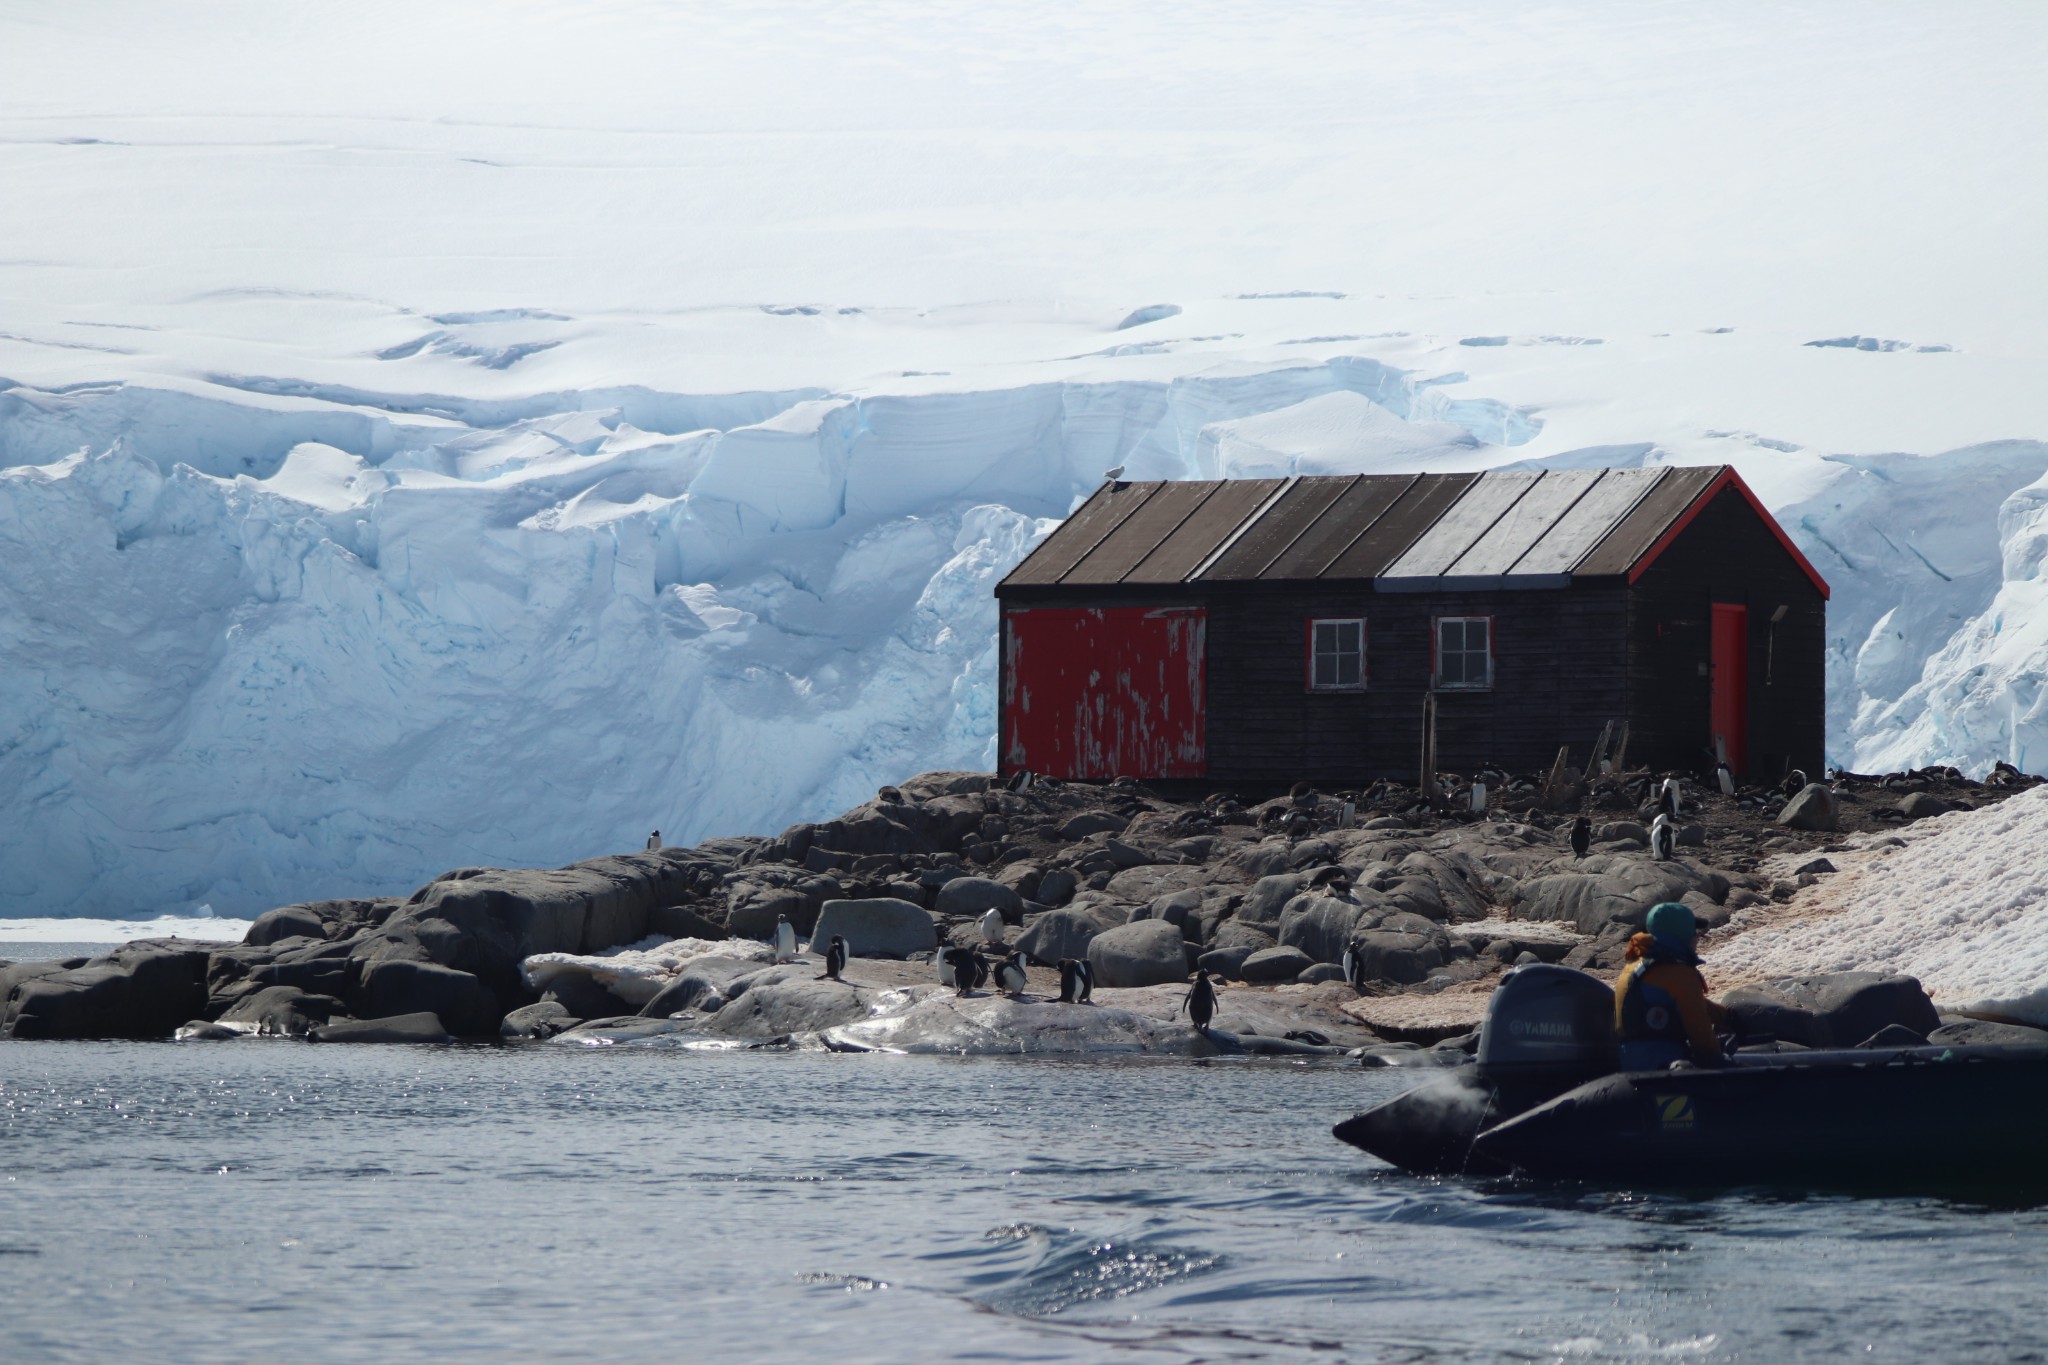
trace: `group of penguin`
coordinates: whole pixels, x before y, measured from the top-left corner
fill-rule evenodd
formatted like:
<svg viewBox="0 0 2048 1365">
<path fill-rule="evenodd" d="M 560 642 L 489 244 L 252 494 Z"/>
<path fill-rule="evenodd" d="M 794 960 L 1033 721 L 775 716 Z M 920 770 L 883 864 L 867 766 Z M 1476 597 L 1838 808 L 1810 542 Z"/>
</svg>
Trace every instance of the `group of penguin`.
<svg viewBox="0 0 2048 1365">
<path fill-rule="evenodd" d="M 1022 995 L 1028 980 L 1021 952 L 1004 944 L 1005 923 L 999 910 L 990 908 L 978 923 L 985 947 L 1002 952 L 1000 956 L 985 955 L 979 947 L 954 946 L 943 949 L 935 959 L 938 981 L 963 996 L 988 984 L 992 978 L 1000 991 L 1014 998 Z M 1089 1003 L 1093 987 L 1093 969 L 1085 959 L 1062 959 L 1060 1003 Z"/>
</svg>

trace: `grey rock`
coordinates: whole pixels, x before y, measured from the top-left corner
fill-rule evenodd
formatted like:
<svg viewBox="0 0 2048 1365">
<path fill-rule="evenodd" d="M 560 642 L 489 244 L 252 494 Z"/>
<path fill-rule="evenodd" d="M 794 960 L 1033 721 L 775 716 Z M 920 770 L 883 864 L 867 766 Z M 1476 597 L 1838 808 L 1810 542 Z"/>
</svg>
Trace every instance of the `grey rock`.
<svg viewBox="0 0 2048 1365">
<path fill-rule="evenodd" d="M 182 1023 L 205 1014 L 207 961 L 215 945 L 176 940 L 151 940 L 134 943 L 79 967 L 18 979 L 0 1010 L 0 1032 L 19 1038 L 169 1038 Z"/>
<path fill-rule="evenodd" d="M 1250 953 L 1243 961 L 1237 976 L 1248 983 L 1276 983 L 1296 980 L 1307 969 L 1318 964 L 1306 953 L 1298 948 L 1281 946 Z"/>
<path fill-rule="evenodd" d="M 727 929 L 731 935 L 765 941 L 772 939 L 779 919 L 786 917 L 800 937 L 810 931 L 823 898 L 797 885 L 781 885 L 753 880 L 735 883 L 727 919 Z"/>
<path fill-rule="evenodd" d="M 1121 835 L 1129 824 L 1128 819 L 1106 812 L 1092 811 L 1078 814 L 1069 819 L 1058 828 L 1058 839 L 1067 842 L 1076 842 L 1098 833 Z"/>
<path fill-rule="evenodd" d="M 1741 1033 L 1766 1035 L 1812 1047 L 1852 1047 L 1893 1023 L 1924 1037 L 1941 1027 L 1938 1015 L 1917 979 L 1870 972 L 1850 972 L 1781 979 L 1740 987 L 1728 992 L 1721 1000 Z"/>
<path fill-rule="evenodd" d="M 1221 921 L 1210 940 L 1212 948 L 1225 950 L 1240 949 L 1248 953 L 1276 946 L 1277 940 L 1269 929 L 1233 917 Z"/>
<path fill-rule="evenodd" d="M 1776 819 L 1778 826 L 1815 831 L 1832 831 L 1838 828 L 1839 809 L 1835 794 L 1824 784 L 1810 783 L 1787 803 Z"/>
<path fill-rule="evenodd" d="M 878 992 L 845 982 L 819 979 L 815 969 L 802 964 L 761 969 L 727 984 L 728 1004 L 704 1021 L 703 1029 L 717 1036 L 759 1041 L 791 1035 L 817 1032 L 868 1016 Z"/>
<path fill-rule="evenodd" d="M 1615 821 L 1596 826 L 1593 831 L 1594 842 L 1631 841 L 1645 847 L 1649 844 L 1649 830 L 1643 825 L 1633 821 Z"/>
<path fill-rule="evenodd" d="M 580 1019 L 602 1018 L 632 1012 L 632 1006 L 585 973 L 567 972 L 553 977 L 542 997 L 542 1002 L 560 1005 L 569 1015 Z"/>
<path fill-rule="evenodd" d="M 258 946 L 267 945 L 292 937 L 305 937 L 325 939 L 326 923 L 306 905 L 291 905 L 271 910 L 257 917 L 244 937 L 243 943 Z"/>
<path fill-rule="evenodd" d="M 1200 955 L 1196 965 L 1214 978 L 1243 980 L 1241 973 L 1244 962 L 1256 950 L 1246 945 L 1212 949 Z"/>
<path fill-rule="evenodd" d="M 675 905 L 653 909 L 649 915 L 649 933 L 669 939 L 691 938 L 719 942 L 729 937 L 726 928 L 711 920 L 690 905 Z"/>
<path fill-rule="evenodd" d="M 1704 825 L 1696 823 L 1682 825 L 1678 830 L 1676 842 L 1680 847 L 1704 847 L 1707 843 L 1707 832 Z"/>
<path fill-rule="evenodd" d="M 1818 857 L 1796 868 L 1794 876 L 1816 875 L 1834 873 L 1839 869 L 1826 857 Z"/>
<path fill-rule="evenodd" d="M 695 1031 L 696 1025 L 688 1021 L 628 1015 L 582 1021 L 555 1035 L 549 1042 L 570 1045 L 603 1046 L 632 1042 Z"/>
<path fill-rule="evenodd" d="M 1383 912 L 1381 907 L 1369 908 L 1356 902 L 1323 895 L 1306 894 L 1291 902 L 1281 919 L 1276 937 L 1279 946 L 1301 949 L 1311 962 L 1340 962 L 1344 948 L 1361 926 L 1368 927 L 1377 922 Z"/>
<path fill-rule="evenodd" d="M 1255 883 L 1237 912 L 1237 918 L 1248 923 L 1277 927 L 1283 910 L 1306 887 L 1307 877 L 1298 873 L 1282 873 L 1262 877 Z"/>
<path fill-rule="evenodd" d="M 543 1001 L 513 1010 L 505 1016 L 499 1027 L 499 1036 L 506 1041 L 534 1041 L 548 1039 L 583 1022 L 555 1001 Z"/>
<path fill-rule="evenodd" d="M 240 1030 L 205 1019 L 195 1019 L 175 1029 L 174 1038 L 179 1041 L 229 1041 L 241 1039 L 246 1035 Z"/>
<path fill-rule="evenodd" d="M 372 1020 L 429 1013 L 437 1016 L 442 1027 L 459 1036 L 494 1036 L 505 1012 L 494 993 L 473 974 L 430 963 L 385 960 L 370 964 L 364 971 L 361 986 L 350 1002 L 358 1019 Z"/>
<path fill-rule="evenodd" d="M 304 1037 L 313 1029 L 348 1013 L 342 1001 L 329 995 L 310 994 L 295 986 L 267 986 L 242 999 L 220 1016 L 218 1022 L 227 1025 L 242 1025 L 241 1031 L 263 1036 Z"/>
<path fill-rule="evenodd" d="M 1368 979 L 1396 984 L 1413 984 L 1425 980 L 1430 972 L 1444 965 L 1444 953 L 1437 943 L 1420 934 L 1374 930 L 1358 934 L 1351 944 L 1362 960 L 1363 972 Z"/>
<path fill-rule="evenodd" d="M 1184 937 L 1178 927 L 1161 920 L 1146 920 L 1125 925 L 1099 934 L 1089 943 L 1088 956 L 1097 986 L 1113 988 L 1138 987 L 1184 981 L 1189 973 Z"/>
<path fill-rule="evenodd" d="M 1016 890 L 997 881 L 980 877 L 956 877 L 946 882 L 939 890 L 935 904 L 937 913 L 949 916 L 980 916 L 990 908 L 998 909 L 1007 924 L 1022 924 L 1023 898 Z"/>
<path fill-rule="evenodd" d="M 341 1020 L 315 1028 L 308 1036 L 313 1042 L 328 1043 L 444 1044 L 454 1041 L 437 1016 L 429 1011 L 367 1020 Z"/>
<path fill-rule="evenodd" d="M 1072 899 L 1079 887 L 1079 881 L 1071 870 L 1057 868 L 1045 872 L 1040 880 L 1034 899 L 1053 907 L 1062 906 Z"/>
<path fill-rule="evenodd" d="M 1208 883 L 1208 873 L 1199 866 L 1164 864 L 1149 864 L 1123 870 L 1113 874 L 1105 889 L 1124 900 L 1148 902 L 1186 890 L 1199 888 Z"/>
<path fill-rule="evenodd" d="M 1965 1018 L 1945 1018 L 1940 1026 L 1928 1034 L 1927 1041 L 1931 1044 L 1946 1046 L 1971 1046 L 1988 1045 L 2011 1046 L 2048 1046 L 2048 1031 L 2015 1024 Z"/>
<path fill-rule="evenodd" d="M 1056 909 L 1028 918 L 1024 932 L 1016 939 L 1016 946 L 1029 960 L 1045 965 L 1056 965 L 1064 959 L 1086 957 L 1090 943 L 1103 929 L 1089 916 L 1072 910 Z"/>
<path fill-rule="evenodd" d="M 1897 809 L 1909 820 L 1918 820 L 1948 813 L 1952 808 L 1949 804 L 1928 792 L 1912 792 L 1899 801 Z"/>
<path fill-rule="evenodd" d="M 732 958 L 708 957 L 697 959 L 689 964 L 639 1011 L 642 1017 L 665 1018 L 690 1010 L 711 1011 L 723 1007 L 726 989 L 734 982 L 762 970 L 760 963 Z M 586 1018 L 596 1018 L 604 1015 L 590 1015 Z"/>
<path fill-rule="evenodd" d="M 1320 984 L 1345 981 L 1343 968 L 1338 964 L 1315 963 L 1302 971 L 1296 979 L 1301 984 Z"/>
<path fill-rule="evenodd" d="M 930 951 L 938 945 L 938 935 L 931 914 L 916 904 L 893 898 L 827 900 L 820 912 L 812 934 L 813 953 L 821 953 L 834 935 L 844 938 L 850 956 L 904 959 L 914 953 Z"/>
</svg>

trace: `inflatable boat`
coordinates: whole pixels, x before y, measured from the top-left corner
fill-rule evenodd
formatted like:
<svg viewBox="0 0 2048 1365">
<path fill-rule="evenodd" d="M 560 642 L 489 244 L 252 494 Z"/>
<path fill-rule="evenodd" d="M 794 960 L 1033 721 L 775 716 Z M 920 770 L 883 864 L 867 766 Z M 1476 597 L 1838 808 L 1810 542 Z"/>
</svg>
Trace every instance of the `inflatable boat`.
<svg viewBox="0 0 2048 1365">
<path fill-rule="evenodd" d="M 1619 1071 L 1611 989 L 1586 973 L 1534 963 L 1508 972 L 1490 1001 L 1481 1030 L 1476 1065 L 1445 1074 L 1336 1126 L 1336 1137 L 1412 1172 L 1493 1177 L 1515 1175 L 1633 1185 L 1698 1188 L 1749 1185 L 1930 1192 L 2048 1193 L 2048 1047 L 1939 1046 L 1735 1052 L 1721 1066 Z"/>
</svg>

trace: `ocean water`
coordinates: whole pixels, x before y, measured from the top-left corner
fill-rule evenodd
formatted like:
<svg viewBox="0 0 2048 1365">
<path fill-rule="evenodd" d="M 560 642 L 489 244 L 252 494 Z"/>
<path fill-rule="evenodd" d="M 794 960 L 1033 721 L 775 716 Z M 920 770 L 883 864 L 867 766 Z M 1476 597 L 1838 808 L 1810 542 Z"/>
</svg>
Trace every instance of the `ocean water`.
<svg viewBox="0 0 2048 1365">
<path fill-rule="evenodd" d="M 1115 1062 L 487 1047 L 424 1049 L 246 1041 L 224 1044 L 0 1043 L 0 1308 L 7 1360 L 146 1358 L 153 1361 L 475 1359 L 990 1361 L 2021 1360 L 2048 1357 L 2048 1212 L 1910 1200 L 1669 1195 L 1419 1180 L 1332 1140 L 1330 1123 L 1415 1081 L 1415 1074 L 1277 1061 Z"/>
</svg>

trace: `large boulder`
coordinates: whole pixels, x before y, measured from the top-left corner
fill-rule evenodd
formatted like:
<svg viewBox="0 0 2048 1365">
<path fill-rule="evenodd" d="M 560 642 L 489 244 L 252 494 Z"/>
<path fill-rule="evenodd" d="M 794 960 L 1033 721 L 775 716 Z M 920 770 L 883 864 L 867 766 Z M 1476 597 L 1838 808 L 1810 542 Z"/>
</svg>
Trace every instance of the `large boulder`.
<svg viewBox="0 0 2048 1365">
<path fill-rule="evenodd" d="M 1430 973 L 1444 964 L 1444 953 L 1439 943 L 1424 934 L 1394 930 L 1371 930 L 1356 935 L 1351 945 L 1361 959 L 1363 972 L 1367 979 L 1395 984 L 1413 984 L 1425 980 Z"/>
<path fill-rule="evenodd" d="M 1948 813 L 1951 808 L 1946 802 L 1928 792 L 1913 792 L 1900 799 L 1897 809 L 1909 821 L 1932 817 Z"/>
<path fill-rule="evenodd" d="M 1740 1034 L 1764 1035 L 1809 1047 L 1852 1048 L 1890 1025 L 1899 1025 L 1925 1038 L 1941 1027 L 1936 1010 L 1918 981 L 1912 977 L 1870 972 L 1847 972 L 1775 980 L 1739 987 L 1726 993 L 1721 1000 Z"/>
<path fill-rule="evenodd" d="M 1127 818 L 1102 811 L 1089 811 L 1072 816 L 1058 828 L 1057 837 L 1064 842 L 1076 842 L 1094 834 L 1121 835 L 1130 823 Z"/>
<path fill-rule="evenodd" d="M 1839 810 L 1837 797 L 1829 787 L 1820 783 L 1809 783 L 1787 803 L 1778 816 L 1776 823 L 1787 828 L 1815 831 L 1832 831 L 1838 828 Z"/>
<path fill-rule="evenodd" d="M 893 898 L 831 900 L 824 903 L 812 932 L 812 952 L 822 953 L 834 934 L 843 938 L 850 956 L 902 958 L 937 947 L 938 937 L 932 916 L 919 905 Z"/>
<path fill-rule="evenodd" d="M 1279 946 L 1301 949 L 1312 962 L 1340 962 L 1345 944 L 1362 928 L 1370 928 L 1385 911 L 1379 906 L 1368 907 L 1355 901 L 1308 892 L 1291 902 L 1281 918 L 1276 936 Z"/>
<path fill-rule="evenodd" d="M 1293 873 L 1281 873 L 1258 878 L 1236 912 L 1237 918 L 1248 923 L 1277 927 L 1284 909 L 1306 886 L 1308 877 Z"/>
<path fill-rule="evenodd" d="M 474 974 L 434 964 L 385 959 L 368 965 L 352 1002 L 354 1015 L 365 1021 L 432 1012 L 446 1030 L 459 1036 L 483 1036 L 495 1034 L 505 1012 L 494 993 Z"/>
<path fill-rule="evenodd" d="M 1111 894 L 1127 900 L 1149 902 L 1177 893 L 1206 886 L 1210 876 L 1202 867 L 1170 864 L 1152 864 L 1135 867 L 1118 872 L 1111 877 L 1104 889 Z"/>
<path fill-rule="evenodd" d="M 1277 983 L 1294 981 L 1305 971 L 1316 964 L 1307 953 L 1296 947 L 1274 947 L 1249 954 L 1242 961 L 1235 975 L 1249 983 Z"/>
<path fill-rule="evenodd" d="M 1728 883 L 1721 874 L 1703 871 L 1677 860 L 1657 862 L 1645 858 L 1616 855 L 1587 858 L 1572 871 L 1532 878 L 1520 883 L 1513 912 L 1516 919 L 1570 922 L 1581 934 L 1596 934 L 1614 920 L 1640 927 L 1651 907 L 1662 901 L 1681 901 L 1689 891 L 1700 891 L 1717 903 L 1727 897 Z"/>
<path fill-rule="evenodd" d="M 515 1009 L 506 1015 L 499 1028 L 499 1037 L 506 1041 L 534 1041 L 545 1040 L 574 1027 L 582 1021 L 557 1002 L 545 1001 Z"/>
<path fill-rule="evenodd" d="M 216 945 L 171 939 L 137 942 L 73 969 L 29 976 L 14 985 L 0 1011 L 0 1032 L 19 1038 L 169 1038 L 182 1024 L 203 1014 L 207 1003 L 206 973 L 208 956 Z"/>
<path fill-rule="evenodd" d="M 1056 907 L 1066 904 L 1076 893 L 1079 887 L 1079 880 L 1070 869 L 1055 868 L 1045 872 L 1039 881 L 1034 898 L 1042 903 Z"/>
<path fill-rule="evenodd" d="M 1142 920 L 1105 931 L 1089 941 L 1087 955 L 1098 987 L 1139 987 L 1185 981 L 1189 972 L 1184 937 L 1177 926 L 1162 920 Z"/>
<path fill-rule="evenodd" d="M 1073 910 L 1055 909 L 1028 918 L 1024 932 L 1017 938 L 1015 946 L 1027 959 L 1046 965 L 1056 965 L 1065 959 L 1086 957 L 1090 943 L 1103 929 L 1086 914 Z"/>
<path fill-rule="evenodd" d="M 1023 898 L 1014 888 L 983 877 L 963 876 L 950 879 L 939 889 L 934 906 L 939 914 L 953 916 L 980 916 L 991 908 L 997 909 L 1008 924 L 1022 924 Z"/>
<path fill-rule="evenodd" d="M 255 1035 L 301 1038 L 338 1016 L 346 1016 L 347 1010 L 341 1000 L 329 995 L 311 994 L 295 986 L 272 985 L 242 998 L 215 1022 Z"/>
<path fill-rule="evenodd" d="M 690 1010 L 713 1011 L 726 1003 L 725 992 L 732 983 L 762 970 L 760 963 L 754 960 L 725 957 L 700 957 L 689 962 L 677 976 L 666 984 L 639 1012 L 642 1017 L 665 1018 Z M 603 1018 L 604 1014 L 592 1014 L 587 1018 Z"/>
<path fill-rule="evenodd" d="M 307 905 L 291 905 L 271 910 L 257 917 L 243 938 L 245 944 L 258 946 L 267 945 L 292 937 L 326 938 L 326 923 Z"/>
<path fill-rule="evenodd" d="M 311 1041 L 327 1043 L 445 1044 L 454 1041 L 433 1013 L 417 1013 L 369 1020 L 339 1020 L 313 1029 L 308 1036 Z"/>
<path fill-rule="evenodd" d="M 582 972 L 561 972 L 548 978 L 541 1002 L 559 1005 L 569 1014 L 579 1019 L 603 1018 L 632 1012 L 632 1006 L 590 975 Z"/>
<path fill-rule="evenodd" d="M 704 1030 L 718 1036 L 757 1041 L 816 1032 L 868 1016 L 876 997 L 882 993 L 846 982 L 821 979 L 813 966 L 789 965 L 756 970 L 727 984 L 728 1003 L 705 1022 Z"/>
</svg>

